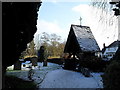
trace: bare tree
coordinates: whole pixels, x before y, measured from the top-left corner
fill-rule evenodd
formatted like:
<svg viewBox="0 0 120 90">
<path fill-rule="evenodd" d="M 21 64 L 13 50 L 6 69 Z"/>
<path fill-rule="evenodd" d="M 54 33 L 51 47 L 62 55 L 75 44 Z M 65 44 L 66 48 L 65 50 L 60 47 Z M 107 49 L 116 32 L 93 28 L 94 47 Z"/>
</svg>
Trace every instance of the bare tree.
<svg viewBox="0 0 120 90">
<path fill-rule="evenodd" d="M 102 39 L 104 40 L 100 42 L 107 44 L 105 45 L 108 45 L 114 41 L 117 40 L 118 36 L 118 17 L 115 16 L 113 10 L 112 11 L 113 6 L 111 4 L 110 6 L 110 1 L 112 0 L 90 0 L 92 1 L 91 3 L 92 9 L 93 7 L 92 12 L 93 10 L 92 14 L 96 21 L 98 26 L 97 26 L 96 30 L 98 34 L 99 33 L 100 36 L 98 36 Z M 100 40 L 99 38 L 98 40 Z M 101 46 L 103 46 L 102 44 Z"/>
<path fill-rule="evenodd" d="M 40 46 L 44 46 L 46 49 L 49 56 L 55 56 L 53 57 L 60 56 L 62 55 L 65 43 L 61 42 L 61 36 L 58 35 L 54 33 L 50 34 L 49 34 L 45 32 L 43 32 L 40 39 L 41 43 Z"/>
<path fill-rule="evenodd" d="M 98 8 L 99 10 L 94 10 L 93 8 L 93 10 L 96 14 L 95 15 L 99 18 L 99 22 L 103 22 L 101 23 L 105 22 L 107 24 L 109 22 L 113 22 L 115 21 L 111 21 L 111 18 L 115 17 L 114 16 L 113 12 L 112 11 L 113 6 L 108 3 L 112 0 L 90 0 L 92 1 L 91 4 L 92 6 Z M 108 14 L 110 14 L 110 16 L 108 19 Z M 100 10 L 102 11 L 100 13 L 99 9 Z"/>
</svg>

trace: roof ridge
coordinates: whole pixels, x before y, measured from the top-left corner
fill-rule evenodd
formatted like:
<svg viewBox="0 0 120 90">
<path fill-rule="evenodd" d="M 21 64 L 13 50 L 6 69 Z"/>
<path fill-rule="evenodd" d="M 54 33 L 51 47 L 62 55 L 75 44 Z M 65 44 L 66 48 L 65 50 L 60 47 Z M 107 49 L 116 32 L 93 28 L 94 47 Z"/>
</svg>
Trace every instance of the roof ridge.
<svg viewBox="0 0 120 90">
<path fill-rule="evenodd" d="M 82 27 L 91 28 L 89 26 L 85 26 L 79 25 L 71 24 L 71 26 L 75 26 Z"/>
<path fill-rule="evenodd" d="M 76 37 L 78 43 L 80 47 L 83 51 L 87 51 L 88 52 L 89 51 L 94 52 L 95 51 L 99 51 L 99 47 L 97 41 L 96 41 L 94 36 L 90 28 L 90 27 L 87 26 L 75 25 L 72 24 L 71 27 Z"/>
<path fill-rule="evenodd" d="M 117 40 L 113 42 L 108 46 L 107 45 L 108 48 L 112 46 L 117 46 L 119 44 L 120 46 L 120 41 L 118 40 Z"/>
</svg>

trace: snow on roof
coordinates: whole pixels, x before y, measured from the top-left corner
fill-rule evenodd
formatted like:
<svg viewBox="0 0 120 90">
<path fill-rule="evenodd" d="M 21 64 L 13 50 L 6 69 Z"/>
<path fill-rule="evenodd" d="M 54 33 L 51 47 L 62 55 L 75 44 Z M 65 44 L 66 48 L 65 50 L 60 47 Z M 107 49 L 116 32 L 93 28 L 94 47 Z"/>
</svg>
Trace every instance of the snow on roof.
<svg viewBox="0 0 120 90">
<path fill-rule="evenodd" d="M 99 51 L 100 50 L 98 45 L 90 29 L 90 27 L 77 25 L 72 25 L 72 27 L 76 37 L 81 49 L 83 50 L 81 51 L 90 51 L 94 52 L 95 51 Z"/>
<path fill-rule="evenodd" d="M 24 59 L 19 59 L 19 61 L 24 61 Z"/>
</svg>

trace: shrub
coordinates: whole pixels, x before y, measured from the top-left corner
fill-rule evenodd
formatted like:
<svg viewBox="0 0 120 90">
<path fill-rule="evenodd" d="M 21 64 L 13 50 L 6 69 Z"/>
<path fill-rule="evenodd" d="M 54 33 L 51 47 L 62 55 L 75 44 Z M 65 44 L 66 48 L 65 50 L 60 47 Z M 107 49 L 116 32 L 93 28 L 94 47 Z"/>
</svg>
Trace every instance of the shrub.
<svg viewBox="0 0 120 90">
<path fill-rule="evenodd" d="M 72 70 L 76 70 L 77 62 L 76 64 L 76 59 L 72 59 L 74 58 L 70 59 L 65 59 L 64 69 Z"/>
<path fill-rule="evenodd" d="M 8 75 L 10 76 L 6 75 L 5 78 L 5 88 L 6 90 L 12 88 L 10 89 L 14 88 L 18 88 L 25 89 L 30 88 L 28 89 L 36 90 L 37 86 L 34 82 L 30 81 L 27 81 L 14 76 L 12 76 Z"/>
<path fill-rule="evenodd" d="M 90 77 L 90 72 L 88 68 L 81 68 L 81 73 L 86 77 Z"/>
<path fill-rule="evenodd" d="M 115 61 L 114 61 L 109 64 L 111 65 L 108 65 L 103 76 L 102 75 L 103 81 L 103 85 L 105 89 L 110 89 L 119 90 L 120 86 L 120 63 L 119 63 Z"/>
<path fill-rule="evenodd" d="M 105 69 L 107 64 L 108 66 L 109 62 L 107 61 L 101 60 L 101 58 L 95 57 L 91 57 L 89 58 L 84 59 L 86 60 L 81 60 L 80 62 L 80 66 L 86 68 L 90 68 L 88 69 L 95 72 L 98 71 L 104 71 L 104 67 Z"/>
<path fill-rule="evenodd" d="M 53 63 L 61 65 L 63 64 L 62 58 L 50 58 L 52 59 L 47 59 L 47 61 Z"/>
</svg>

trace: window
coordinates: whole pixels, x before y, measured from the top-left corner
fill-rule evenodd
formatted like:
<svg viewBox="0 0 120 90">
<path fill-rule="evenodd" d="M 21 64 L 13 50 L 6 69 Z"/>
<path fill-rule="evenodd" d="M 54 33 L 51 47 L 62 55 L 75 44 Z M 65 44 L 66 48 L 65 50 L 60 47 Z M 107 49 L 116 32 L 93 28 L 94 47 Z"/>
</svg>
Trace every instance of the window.
<svg viewBox="0 0 120 90">
<path fill-rule="evenodd" d="M 110 48 L 108 48 L 108 51 L 110 51 Z"/>
</svg>

